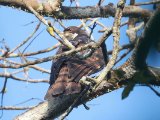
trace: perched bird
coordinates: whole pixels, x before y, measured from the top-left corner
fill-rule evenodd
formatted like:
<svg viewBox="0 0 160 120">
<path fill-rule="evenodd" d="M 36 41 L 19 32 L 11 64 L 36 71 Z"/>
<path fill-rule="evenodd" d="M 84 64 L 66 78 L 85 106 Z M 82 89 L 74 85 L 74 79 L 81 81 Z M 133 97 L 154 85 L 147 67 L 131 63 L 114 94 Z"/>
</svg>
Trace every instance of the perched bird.
<svg viewBox="0 0 160 120">
<path fill-rule="evenodd" d="M 50 82 L 50 86 L 45 96 L 45 99 L 49 99 L 52 97 L 54 97 L 62 95 L 67 95 L 76 93 L 80 93 L 83 88 L 79 82 L 79 81 L 83 76 L 87 76 L 97 72 L 103 68 L 105 64 L 104 55 L 103 57 L 102 49 L 100 48 L 98 48 L 88 57 L 84 59 L 80 59 L 76 54 L 73 55 L 63 56 L 56 60 L 54 60 L 51 69 Z M 73 26 L 66 28 L 64 31 L 64 35 L 76 48 L 84 45 L 92 41 L 93 42 L 84 30 L 83 30 L 78 27 Z M 59 48 L 59 49 L 56 54 L 60 54 L 61 53 L 69 50 L 69 48 L 63 45 Z M 80 52 L 79 53 L 78 55 L 82 55 L 88 50 L 84 50 Z"/>
</svg>

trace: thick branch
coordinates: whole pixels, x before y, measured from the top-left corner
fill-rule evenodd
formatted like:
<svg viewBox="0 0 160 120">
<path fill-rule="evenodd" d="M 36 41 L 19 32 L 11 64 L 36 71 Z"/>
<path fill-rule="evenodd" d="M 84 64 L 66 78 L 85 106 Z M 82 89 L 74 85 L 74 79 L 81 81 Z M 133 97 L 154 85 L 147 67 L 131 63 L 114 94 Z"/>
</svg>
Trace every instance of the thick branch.
<svg viewBox="0 0 160 120">
<path fill-rule="evenodd" d="M 137 3 L 134 5 L 138 6 L 143 5 L 155 4 L 160 3 L 160 0 L 151 0 L 153 1 L 145 2 Z"/>
<path fill-rule="evenodd" d="M 73 102 L 78 95 L 76 93 L 75 95 L 65 96 L 61 96 L 53 99 L 49 101 L 46 101 L 38 105 L 32 109 L 16 117 L 14 120 L 47 120 L 53 119 L 57 117 L 65 111 Z M 123 82 L 117 86 L 117 79 L 120 79 L 124 77 L 123 75 L 121 76 L 117 71 L 113 71 L 112 77 L 107 82 L 106 80 L 102 81 L 98 87 L 97 87 L 95 91 L 92 92 L 87 94 L 82 100 L 79 104 L 79 105 L 83 103 L 87 102 L 97 97 L 106 93 L 113 92 L 111 91 L 116 90 L 122 87 L 128 83 L 129 82 Z M 148 84 L 153 85 L 155 85 L 160 86 L 160 78 L 155 80 L 154 79 L 155 77 L 150 74 L 150 78 L 154 78 L 152 80 L 148 82 Z M 157 71 L 153 69 L 156 74 L 160 74 L 156 72 Z M 146 74 L 143 74 L 143 76 L 146 76 Z M 138 73 L 141 74 L 141 73 L 142 72 Z M 145 83 L 140 83 L 143 84 Z M 150 69 L 152 69 L 151 67 Z M 124 78 L 123 80 L 125 80 Z"/>
<path fill-rule="evenodd" d="M 27 3 L 29 3 L 33 9 L 45 16 L 50 16 L 55 17 L 59 19 L 77 19 L 88 18 L 103 17 L 107 17 L 111 16 L 114 17 L 116 9 L 114 6 L 110 5 L 108 5 L 100 7 L 91 6 L 83 7 L 68 7 L 62 6 L 60 11 L 53 11 L 53 10 L 49 8 L 51 8 L 50 4 L 44 3 L 43 4 L 39 2 L 37 1 L 39 0 L 31 0 Z M 123 13 L 123 17 L 128 17 L 130 16 L 135 17 L 146 18 L 150 17 L 151 13 L 149 10 L 143 9 L 137 6 L 127 6 L 129 7 L 125 7 Z M 21 9 L 29 12 L 28 8 L 27 8 L 22 0 L 5 0 L 0 0 L 0 5 L 8 6 L 17 8 L 21 8 Z M 23 0 L 24 1 L 29 1 L 27 0 Z"/>
<path fill-rule="evenodd" d="M 136 44 L 132 55 L 128 60 L 126 63 L 121 66 L 122 70 L 125 74 L 125 76 L 127 79 L 133 77 L 137 70 L 137 69 L 141 70 L 145 69 L 146 65 L 146 58 L 148 54 L 149 50 L 152 45 L 160 36 L 158 29 L 160 28 L 160 22 L 159 24 L 160 14 L 160 9 L 157 9 L 154 14 L 153 14 L 151 18 L 147 23 L 145 29 L 144 27 L 144 31 L 142 35 L 139 39 Z"/>
<path fill-rule="evenodd" d="M 149 20 L 146 25 L 144 30 L 143 34 L 138 41 L 137 45 L 134 52 L 133 56 L 135 63 L 136 67 L 138 68 L 142 68 L 146 66 L 146 63 L 145 62 L 150 49 L 150 48 L 157 39 L 160 38 L 159 30 L 160 26 L 160 21 L 159 23 L 160 17 L 160 9 L 159 10 L 158 8 Z"/>
</svg>

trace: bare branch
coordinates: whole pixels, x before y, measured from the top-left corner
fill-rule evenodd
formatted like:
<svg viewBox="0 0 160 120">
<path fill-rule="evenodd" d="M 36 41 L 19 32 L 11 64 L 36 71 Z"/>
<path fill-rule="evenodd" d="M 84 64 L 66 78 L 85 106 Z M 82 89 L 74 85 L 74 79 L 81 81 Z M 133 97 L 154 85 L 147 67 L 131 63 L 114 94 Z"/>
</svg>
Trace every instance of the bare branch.
<svg viewBox="0 0 160 120">
<path fill-rule="evenodd" d="M 39 23 L 36 27 L 32 34 L 26 39 L 21 43 L 15 47 L 12 51 L 9 52 L 7 56 L 8 56 L 18 49 L 22 46 L 29 40 L 30 40 L 39 28 L 41 23 Z"/>
<path fill-rule="evenodd" d="M 115 15 L 116 8 L 113 6 L 108 5 L 99 7 L 92 6 L 84 7 L 69 7 L 61 6 L 61 10 L 56 12 L 52 10 L 49 4 L 46 3 L 42 4 L 37 2 L 39 1 L 35 0 L 31 0 L 33 1 L 30 1 L 30 5 L 32 5 L 31 7 L 38 12 L 45 16 L 50 16 L 55 17 L 58 19 L 79 19 L 101 17 L 107 17 L 111 16 L 114 17 Z M 127 6 L 126 8 L 125 6 L 123 13 L 123 17 L 128 17 L 130 16 L 135 17 L 139 17 L 146 18 L 150 17 L 151 13 L 149 10 L 143 9 L 139 7 L 135 6 Z M 20 8 L 23 10 L 28 10 L 28 9 L 25 5 L 21 0 L 0 0 L 0 5 L 9 6 L 13 7 Z M 38 10 L 42 5 L 43 7 L 43 9 L 42 9 L 38 11 Z M 26 1 L 28 0 L 24 0 L 22 1 Z"/>
<path fill-rule="evenodd" d="M 130 42 L 133 43 L 136 41 L 137 35 L 137 31 L 138 31 L 142 28 L 144 27 L 144 22 L 141 23 L 137 26 L 136 27 L 132 24 L 137 24 L 135 23 L 131 24 L 133 25 L 129 25 L 129 29 L 127 30 L 126 31 L 127 34 L 130 39 Z M 130 18 L 130 22 L 132 19 L 134 22 L 134 18 Z"/>
<path fill-rule="evenodd" d="M 40 82 L 44 83 L 48 83 L 49 81 L 50 80 L 40 79 L 32 79 L 34 80 L 30 79 L 26 80 L 27 79 L 20 78 L 8 73 L 9 74 L 0 73 L 0 77 L 4 77 L 11 78 L 18 81 L 28 82 L 33 83 L 40 83 Z"/>
<path fill-rule="evenodd" d="M 133 5 L 138 6 L 144 5 L 155 4 L 160 3 L 160 0 L 154 0 L 152 1 L 146 2 L 136 3 Z"/>
<path fill-rule="evenodd" d="M 148 85 L 148 86 L 156 95 L 160 97 L 160 93 L 154 89 L 151 85 Z"/>
<path fill-rule="evenodd" d="M 119 47 L 119 51 L 126 49 L 132 49 L 134 45 L 132 44 L 126 44 L 124 45 Z M 111 49 L 110 52 L 109 50 L 107 54 L 110 54 L 108 55 L 112 54 L 113 51 Z"/>
<path fill-rule="evenodd" d="M 90 42 L 92 43 L 89 43 L 81 47 L 79 47 L 74 50 L 73 49 L 62 53 L 60 54 L 54 55 L 56 56 L 51 56 L 44 58 L 33 61 L 28 61 L 28 63 L 21 64 L 17 65 L 6 65 L 0 64 L 0 67 L 3 68 L 11 68 L 15 69 L 25 67 L 29 65 L 32 65 L 45 62 L 50 61 L 51 61 L 58 58 L 63 56 L 67 56 L 71 54 L 74 54 L 81 51 L 82 50 L 84 50 L 90 48 L 96 48 L 94 49 L 98 48 L 98 46 L 99 42 L 98 44 L 94 43 Z"/>
<path fill-rule="evenodd" d="M 5 107 L 0 107 L 0 110 L 27 110 L 33 108 L 34 106 L 21 107 L 20 105 L 20 107 L 14 106 L 3 106 Z"/>
<path fill-rule="evenodd" d="M 124 5 L 126 1 L 124 0 L 120 0 L 118 4 L 117 3 L 117 7 L 118 7 L 116 11 L 115 20 L 113 26 L 113 37 L 114 41 L 113 48 L 112 56 L 107 65 L 103 70 L 97 79 L 97 85 L 94 87 L 97 87 L 102 81 L 106 76 L 110 70 L 111 70 L 115 63 L 118 56 L 119 48 L 120 31 L 120 27 L 121 21 L 122 13 L 124 6 Z"/>
<path fill-rule="evenodd" d="M 43 53 L 46 53 L 51 51 L 55 49 L 61 45 L 62 44 L 58 43 L 57 44 L 49 48 L 48 48 L 34 52 L 26 53 L 23 54 L 23 56 L 31 56 Z M 22 55 L 13 53 L 10 55 L 6 57 L 20 57 Z"/>
<path fill-rule="evenodd" d="M 134 48 L 131 48 L 129 49 L 122 55 L 120 57 L 116 62 L 115 64 L 117 64 L 119 62 L 130 53 L 133 49 Z"/>
<path fill-rule="evenodd" d="M 50 70 L 47 70 L 36 65 L 30 65 L 32 66 L 27 66 L 29 67 L 39 71 L 43 73 L 47 73 L 50 74 Z"/>
</svg>

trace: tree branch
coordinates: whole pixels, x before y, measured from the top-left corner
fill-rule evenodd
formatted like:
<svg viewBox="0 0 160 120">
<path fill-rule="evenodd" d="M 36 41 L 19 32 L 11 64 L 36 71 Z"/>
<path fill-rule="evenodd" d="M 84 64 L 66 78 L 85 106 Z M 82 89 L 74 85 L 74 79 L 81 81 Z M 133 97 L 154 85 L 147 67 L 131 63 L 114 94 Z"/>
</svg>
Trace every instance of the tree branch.
<svg viewBox="0 0 160 120">
<path fill-rule="evenodd" d="M 37 1 L 39 0 L 30 0 L 29 3 L 33 9 L 40 13 L 44 16 L 50 16 L 55 17 L 58 19 L 75 19 L 90 18 L 103 17 L 107 17 L 111 16 L 114 17 L 115 15 L 116 8 L 114 6 L 110 5 L 103 6 L 97 7 L 93 6 L 81 7 L 71 7 L 61 6 L 61 10 L 57 11 L 53 11 L 53 10 L 49 8 L 51 8 L 50 4 L 44 3 L 43 4 L 39 2 Z M 126 8 L 125 6 L 123 13 L 123 17 L 130 17 L 128 16 L 144 18 L 149 18 L 151 14 L 151 11 L 144 9 L 141 8 L 137 6 L 127 6 Z M 20 8 L 25 11 L 30 12 L 23 2 L 22 3 L 22 0 L 4 0 L 0 0 L 0 5 L 8 6 L 11 7 Z M 29 0 L 24 0 L 23 1 L 27 1 Z"/>
<path fill-rule="evenodd" d="M 153 44 L 156 40 L 160 38 L 159 30 L 160 26 L 160 21 L 159 23 L 160 15 L 160 8 L 157 8 L 157 9 L 147 23 L 145 27 L 144 31 L 142 35 L 138 41 L 137 45 L 136 45 L 132 58 L 133 56 L 136 67 L 141 69 L 142 68 L 146 66 L 146 62 L 145 62 L 150 49 Z"/>
<path fill-rule="evenodd" d="M 33 108 L 32 106 L 22 107 L 23 106 L 18 107 L 14 106 L 2 106 L 4 107 L 0 107 L 0 110 L 27 110 Z"/>
<path fill-rule="evenodd" d="M 154 0 L 147 2 L 135 3 L 134 5 L 138 6 L 143 5 L 155 4 L 160 3 L 160 0 Z"/>
<path fill-rule="evenodd" d="M 122 12 L 126 1 L 124 0 L 120 0 L 118 4 L 117 3 L 117 8 L 115 17 L 115 21 L 114 22 L 112 32 L 113 30 L 113 40 L 114 38 L 113 49 L 112 56 L 107 65 L 103 70 L 99 76 L 96 80 L 97 86 L 96 84 L 96 88 L 100 83 L 106 76 L 110 70 L 111 70 L 115 63 L 118 56 L 119 48 L 120 31 L 120 27 L 122 15 Z"/>
<path fill-rule="evenodd" d="M 50 100 L 51 101 L 46 101 L 41 103 L 32 109 L 27 111 L 24 113 L 16 117 L 14 120 L 47 120 L 53 119 L 57 117 L 63 113 L 74 101 L 78 96 L 77 94 L 71 94 L 73 95 L 61 96 L 57 97 Z M 124 81 L 125 79 L 122 73 L 120 76 L 116 69 L 115 71 L 112 72 L 112 77 L 107 82 L 106 80 L 102 81 L 98 87 L 93 91 L 91 93 L 87 93 L 87 95 L 83 97 L 82 101 L 81 102 L 77 104 L 77 106 L 82 105 L 80 104 L 85 103 L 92 100 L 93 99 L 100 96 L 101 95 L 111 92 L 120 88 L 127 84 L 129 82 L 123 82 L 117 86 L 118 82 L 117 83 L 117 79 L 119 79 L 123 78 Z M 160 86 L 160 79 L 157 79 L 155 82 L 153 79 L 148 83 L 151 85 L 155 85 Z M 143 76 L 146 76 L 146 74 L 143 74 Z M 154 76 L 150 76 L 153 78 L 154 78 Z M 138 83 L 141 84 L 145 84 L 143 83 Z"/>
<path fill-rule="evenodd" d="M 24 53 L 23 56 L 31 56 L 43 53 L 46 53 L 56 49 L 56 48 L 60 46 L 60 43 L 57 43 L 57 44 L 51 47 L 41 50 L 34 52 L 32 52 Z M 8 56 L 6 56 L 7 58 L 10 57 L 19 57 L 22 55 L 18 53 L 16 54 L 17 53 L 13 53 Z"/>
<path fill-rule="evenodd" d="M 20 78 L 8 73 L 7 74 L 3 73 L 0 73 L 0 77 L 4 77 L 11 78 L 18 81 L 28 82 L 33 83 L 41 83 L 39 82 L 48 83 L 49 81 L 50 80 L 40 79 L 36 79 L 30 80 L 32 79 L 27 80 L 22 78 Z"/>
</svg>

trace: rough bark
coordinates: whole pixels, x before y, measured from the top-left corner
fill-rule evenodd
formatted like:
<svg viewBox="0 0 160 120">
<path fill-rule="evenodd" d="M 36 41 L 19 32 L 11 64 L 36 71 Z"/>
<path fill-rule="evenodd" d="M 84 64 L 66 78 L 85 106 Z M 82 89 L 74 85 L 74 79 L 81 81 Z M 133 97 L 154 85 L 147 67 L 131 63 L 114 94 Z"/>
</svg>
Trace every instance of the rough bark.
<svg viewBox="0 0 160 120">
<path fill-rule="evenodd" d="M 74 19 L 89 18 L 104 17 L 108 17 L 112 16 L 113 17 L 115 16 L 116 8 L 115 6 L 111 5 L 110 4 L 105 6 L 99 7 L 92 6 L 80 7 L 72 7 L 62 6 L 60 7 L 62 8 L 57 11 L 52 10 L 50 4 L 44 3 L 42 4 L 40 3 L 36 0 L 31 0 L 28 2 L 33 9 L 40 13 L 44 16 L 50 16 L 55 17 L 58 19 Z M 146 18 L 144 19 L 149 18 L 152 12 L 153 11 L 146 10 L 148 9 L 143 9 L 137 6 L 125 6 L 123 12 L 123 17 L 131 17 Z M 15 8 L 20 8 L 20 9 L 25 11 L 30 12 L 22 0 L 0 0 L 0 5 L 7 6 Z M 26 1 L 28 0 L 23 0 Z"/>
</svg>

